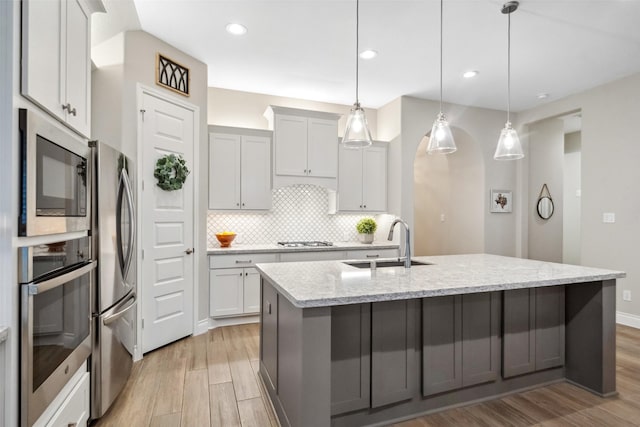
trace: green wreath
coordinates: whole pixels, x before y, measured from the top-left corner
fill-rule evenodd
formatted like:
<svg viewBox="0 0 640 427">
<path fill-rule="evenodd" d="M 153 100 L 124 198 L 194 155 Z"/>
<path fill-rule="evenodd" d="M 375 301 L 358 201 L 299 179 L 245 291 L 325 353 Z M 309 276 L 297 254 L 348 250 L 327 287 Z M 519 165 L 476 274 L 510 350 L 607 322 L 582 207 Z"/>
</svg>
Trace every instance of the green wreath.
<svg viewBox="0 0 640 427">
<path fill-rule="evenodd" d="M 177 156 L 174 154 L 170 154 L 162 157 L 157 160 L 154 172 L 154 177 L 158 179 L 157 185 L 163 190 L 168 191 L 172 191 L 181 189 L 186 179 L 190 172 L 186 166 L 186 162 L 181 156 Z"/>
</svg>

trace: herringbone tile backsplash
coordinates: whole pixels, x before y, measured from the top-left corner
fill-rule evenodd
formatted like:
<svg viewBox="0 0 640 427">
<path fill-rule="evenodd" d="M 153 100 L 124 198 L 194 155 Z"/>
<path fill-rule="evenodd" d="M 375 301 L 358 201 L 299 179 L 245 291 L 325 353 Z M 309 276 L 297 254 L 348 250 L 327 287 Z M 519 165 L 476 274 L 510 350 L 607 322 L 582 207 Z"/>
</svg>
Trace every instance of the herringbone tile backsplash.
<svg viewBox="0 0 640 427">
<path fill-rule="evenodd" d="M 219 246 L 214 233 L 228 230 L 237 233 L 234 243 L 247 244 L 271 244 L 279 241 L 318 240 L 336 242 L 357 241 L 356 223 L 363 217 L 374 217 L 378 223 L 378 230 L 376 240 L 386 239 L 386 233 L 394 217 L 390 215 L 328 214 L 329 202 L 329 192 L 324 188 L 311 185 L 296 185 L 272 190 L 273 203 L 272 210 L 264 213 L 235 211 L 231 212 L 212 211 L 208 213 L 207 230 L 208 247 L 215 247 Z"/>
</svg>

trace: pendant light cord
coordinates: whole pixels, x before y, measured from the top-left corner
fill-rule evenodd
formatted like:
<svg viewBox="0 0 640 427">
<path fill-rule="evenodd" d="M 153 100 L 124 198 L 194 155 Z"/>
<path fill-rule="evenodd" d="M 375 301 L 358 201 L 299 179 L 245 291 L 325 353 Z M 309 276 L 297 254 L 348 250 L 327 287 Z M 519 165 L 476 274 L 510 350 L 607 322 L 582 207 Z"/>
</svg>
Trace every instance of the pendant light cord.
<svg viewBox="0 0 640 427">
<path fill-rule="evenodd" d="M 440 112 L 442 115 L 442 109 L 443 87 L 443 0 L 441 0 L 440 3 Z"/>
<path fill-rule="evenodd" d="M 359 104 L 358 90 L 359 82 L 358 78 L 359 74 L 359 0 L 356 0 L 356 104 Z"/>
<path fill-rule="evenodd" d="M 508 15 L 508 71 L 508 84 L 507 82 L 508 89 L 507 112 L 507 122 L 510 122 L 510 84 L 511 80 L 510 75 L 510 53 L 511 49 L 510 48 L 511 42 L 510 38 L 511 30 L 511 12 L 509 12 Z"/>
</svg>

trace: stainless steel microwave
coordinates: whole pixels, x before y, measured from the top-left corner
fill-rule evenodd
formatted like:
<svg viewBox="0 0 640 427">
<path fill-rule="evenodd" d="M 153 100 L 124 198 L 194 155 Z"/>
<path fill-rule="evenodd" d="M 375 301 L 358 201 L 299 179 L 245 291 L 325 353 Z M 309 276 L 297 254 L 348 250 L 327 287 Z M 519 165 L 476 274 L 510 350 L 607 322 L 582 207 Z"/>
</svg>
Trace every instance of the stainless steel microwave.
<svg viewBox="0 0 640 427">
<path fill-rule="evenodd" d="M 19 109 L 20 146 L 21 154 L 19 236 L 31 236 L 55 234 L 76 231 L 90 230 L 90 199 L 91 195 L 89 149 L 87 142 L 81 138 L 59 128 L 49 121 L 26 109 Z"/>
</svg>

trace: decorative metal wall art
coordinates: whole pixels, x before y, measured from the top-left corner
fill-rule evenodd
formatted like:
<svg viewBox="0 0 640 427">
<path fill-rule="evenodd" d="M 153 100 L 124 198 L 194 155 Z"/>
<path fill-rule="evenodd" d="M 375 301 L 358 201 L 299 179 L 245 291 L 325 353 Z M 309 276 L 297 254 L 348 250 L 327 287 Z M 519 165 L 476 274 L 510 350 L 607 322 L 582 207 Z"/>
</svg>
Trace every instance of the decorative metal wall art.
<svg viewBox="0 0 640 427">
<path fill-rule="evenodd" d="M 158 53 L 156 63 L 156 81 L 158 85 L 163 86 L 185 96 L 189 96 L 190 82 L 189 69 L 182 65 Z"/>
</svg>

